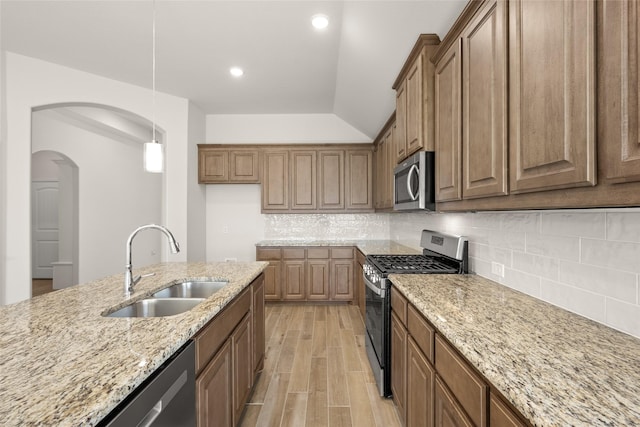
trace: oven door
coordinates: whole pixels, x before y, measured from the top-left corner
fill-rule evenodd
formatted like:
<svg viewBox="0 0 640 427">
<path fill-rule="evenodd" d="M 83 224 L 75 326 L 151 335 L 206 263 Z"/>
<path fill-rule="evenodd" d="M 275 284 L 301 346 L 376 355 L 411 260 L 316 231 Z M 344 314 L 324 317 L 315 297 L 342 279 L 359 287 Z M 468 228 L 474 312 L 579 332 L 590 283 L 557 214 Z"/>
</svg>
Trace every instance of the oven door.
<svg viewBox="0 0 640 427">
<path fill-rule="evenodd" d="M 367 355 L 381 396 L 390 396 L 390 366 L 389 339 L 390 317 L 390 305 L 389 292 L 387 287 L 388 282 L 385 278 L 381 282 L 381 287 L 368 281 L 366 277 L 364 279 L 366 292 L 365 297 L 365 317 L 366 335 L 365 346 Z"/>
</svg>

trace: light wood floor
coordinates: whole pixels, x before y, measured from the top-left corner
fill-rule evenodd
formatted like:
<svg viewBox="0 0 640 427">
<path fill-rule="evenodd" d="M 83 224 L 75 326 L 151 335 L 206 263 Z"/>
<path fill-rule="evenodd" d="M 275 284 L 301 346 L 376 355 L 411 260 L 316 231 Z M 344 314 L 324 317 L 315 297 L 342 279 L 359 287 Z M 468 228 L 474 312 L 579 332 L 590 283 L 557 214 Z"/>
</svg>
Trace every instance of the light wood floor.
<svg viewBox="0 0 640 427">
<path fill-rule="evenodd" d="M 32 279 L 32 297 L 33 297 L 55 291 L 54 290 L 52 284 L 52 279 Z"/>
<path fill-rule="evenodd" d="M 379 397 L 376 385 L 369 366 L 364 347 L 364 326 L 357 307 L 348 305 L 266 305 L 266 346 L 265 367 L 257 382 L 240 424 L 244 427 L 285 426 L 316 426 L 320 427 L 335 426 L 391 427 L 400 426 L 394 405 L 391 400 Z"/>
</svg>

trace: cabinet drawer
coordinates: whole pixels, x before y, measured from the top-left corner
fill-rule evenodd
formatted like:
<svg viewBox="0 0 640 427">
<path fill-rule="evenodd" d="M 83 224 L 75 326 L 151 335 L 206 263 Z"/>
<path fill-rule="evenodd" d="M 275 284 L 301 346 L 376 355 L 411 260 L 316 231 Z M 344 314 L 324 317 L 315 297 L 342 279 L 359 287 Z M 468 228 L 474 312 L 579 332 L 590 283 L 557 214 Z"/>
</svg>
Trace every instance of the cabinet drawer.
<svg viewBox="0 0 640 427">
<path fill-rule="evenodd" d="M 303 248 L 284 248 L 283 247 L 282 252 L 283 259 L 304 259 L 305 257 L 305 249 Z"/>
<path fill-rule="evenodd" d="M 329 248 L 308 248 L 307 251 L 307 258 L 310 259 L 329 259 Z"/>
<path fill-rule="evenodd" d="M 391 285 L 391 307 L 398 317 L 401 322 L 405 325 L 407 324 L 407 301 L 405 297 Z"/>
<path fill-rule="evenodd" d="M 208 325 L 203 328 L 194 339 L 196 346 L 196 374 L 198 374 L 208 363 L 217 351 L 231 334 L 237 325 L 250 310 L 252 300 L 250 287 L 248 287 L 228 306 L 220 313 L 210 321 Z"/>
<path fill-rule="evenodd" d="M 436 370 L 442 378 L 475 425 L 481 427 L 487 425 L 487 415 L 486 411 L 487 405 L 488 386 L 484 382 L 460 356 L 438 335 L 436 335 L 435 342 L 435 352 Z"/>
<path fill-rule="evenodd" d="M 264 260 L 281 260 L 281 248 L 256 248 L 256 259 L 261 261 Z"/>
<path fill-rule="evenodd" d="M 414 339 L 419 348 L 432 364 L 434 360 L 434 345 L 435 331 L 415 308 L 411 305 L 409 305 L 407 315 L 407 325 L 409 333 Z"/>
<path fill-rule="evenodd" d="M 519 419 L 518 415 L 513 411 L 498 397 L 494 393 L 490 393 L 490 426 L 495 427 L 524 427 L 527 425 Z"/>
<path fill-rule="evenodd" d="M 347 248 L 331 248 L 331 258 L 336 259 L 352 259 L 353 257 L 353 250 L 352 246 Z"/>
</svg>

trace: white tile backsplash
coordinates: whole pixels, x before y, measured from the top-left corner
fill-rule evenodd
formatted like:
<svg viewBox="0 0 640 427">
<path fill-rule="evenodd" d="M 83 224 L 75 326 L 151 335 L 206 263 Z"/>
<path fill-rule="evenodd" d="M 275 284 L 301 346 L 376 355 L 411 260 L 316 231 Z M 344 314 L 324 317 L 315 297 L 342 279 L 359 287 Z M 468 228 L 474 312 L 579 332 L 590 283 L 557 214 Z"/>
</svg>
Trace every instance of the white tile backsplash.
<svg viewBox="0 0 640 427">
<path fill-rule="evenodd" d="M 443 214 L 389 214 L 390 238 L 413 247 L 418 246 L 421 229 L 428 228 L 468 236 L 470 240 L 470 269 L 475 273 L 633 335 L 640 338 L 640 209 L 595 209 L 591 210 L 495 212 Z M 505 264 L 505 278 L 497 277 L 491 273 L 491 261 Z"/>
<path fill-rule="evenodd" d="M 282 239 L 321 240 L 358 240 L 365 239 L 376 240 L 389 238 L 389 214 L 272 214 L 264 216 L 264 236 L 265 240 Z"/>
</svg>

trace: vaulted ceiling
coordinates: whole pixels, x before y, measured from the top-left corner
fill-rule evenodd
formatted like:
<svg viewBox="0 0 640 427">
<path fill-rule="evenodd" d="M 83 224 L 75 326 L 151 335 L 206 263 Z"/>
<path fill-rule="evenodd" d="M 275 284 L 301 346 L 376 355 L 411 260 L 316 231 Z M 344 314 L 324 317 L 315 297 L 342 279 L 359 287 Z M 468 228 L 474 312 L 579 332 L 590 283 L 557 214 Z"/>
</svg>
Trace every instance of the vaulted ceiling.
<svg viewBox="0 0 640 427">
<path fill-rule="evenodd" d="M 330 1 L 156 0 L 156 86 L 158 91 L 190 99 L 207 114 L 265 114 L 332 113 L 373 139 L 395 107 L 395 97 L 391 86 L 420 33 L 434 33 L 443 37 L 466 4 L 467 0 L 362 1 L 358 0 Z M 112 1 L 0 0 L 3 49 L 125 82 L 150 88 L 152 80 L 152 27 L 154 6 L 151 0 Z M 329 27 L 320 32 L 311 26 L 310 17 L 320 12 L 330 18 Z M 240 79 L 228 74 L 231 66 L 241 66 L 246 73 Z"/>
</svg>

